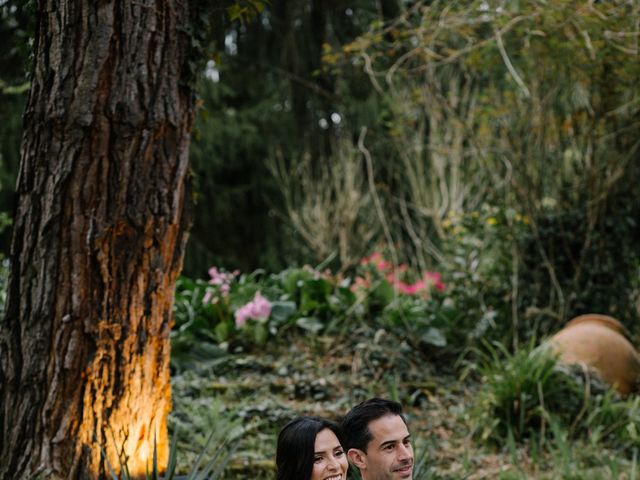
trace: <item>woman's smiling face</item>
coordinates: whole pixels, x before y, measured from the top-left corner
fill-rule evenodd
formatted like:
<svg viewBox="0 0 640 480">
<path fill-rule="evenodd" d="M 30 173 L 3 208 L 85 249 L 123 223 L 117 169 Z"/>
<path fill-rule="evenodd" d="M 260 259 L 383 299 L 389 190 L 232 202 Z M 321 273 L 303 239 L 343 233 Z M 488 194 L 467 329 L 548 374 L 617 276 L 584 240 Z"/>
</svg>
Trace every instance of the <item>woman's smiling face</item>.
<svg viewBox="0 0 640 480">
<path fill-rule="evenodd" d="M 334 432 L 327 428 L 325 428 L 316 435 L 314 449 L 314 463 L 311 478 L 310 480 L 346 480 L 346 474 L 348 467 L 348 462 L 347 457 L 339 441 Z"/>
</svg>

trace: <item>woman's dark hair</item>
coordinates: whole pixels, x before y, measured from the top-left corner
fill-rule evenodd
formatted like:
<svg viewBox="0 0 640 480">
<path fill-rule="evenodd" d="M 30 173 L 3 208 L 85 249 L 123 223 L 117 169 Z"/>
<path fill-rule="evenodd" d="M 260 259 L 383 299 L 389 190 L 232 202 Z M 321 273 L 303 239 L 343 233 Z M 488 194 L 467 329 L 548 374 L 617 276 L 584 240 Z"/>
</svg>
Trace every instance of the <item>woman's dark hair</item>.
<svg viewBox="0 0 640 480">
<path fill-rule="evenodd" d="M 336 436 L 342 446 L 343 442 L 342 432 L 337 424 L 324 418 L 307 416 L 301 416 L 292 420 L 283 427 L 278 436 L 276 456 L 277 480 L 310 480 L 313 471 L 315 440 L 318 433 L 325 429 L 331 430 Z"/>
</svg>

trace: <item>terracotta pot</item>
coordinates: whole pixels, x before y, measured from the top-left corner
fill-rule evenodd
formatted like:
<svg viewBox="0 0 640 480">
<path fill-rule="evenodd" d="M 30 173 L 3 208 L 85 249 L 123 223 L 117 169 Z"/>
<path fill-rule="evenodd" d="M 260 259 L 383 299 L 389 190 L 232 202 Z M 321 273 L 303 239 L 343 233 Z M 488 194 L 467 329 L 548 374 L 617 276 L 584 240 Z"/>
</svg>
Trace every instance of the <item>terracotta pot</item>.
<svg viewBox="0 0 640 480">
<path fill-rule="evenodd" d="M 640 377 L 640 356 L 634 347 L 625 336 L 625 330 L 622 324 L 612 317 L 596 314 L 585 314 L 577 317 L 568 322 L 566 326 L 549 340 L 549 344 L 559 353 L 559 361 L 565 364 L 583 364 L 603 380 L 611 385 L 620 393 L 625 395 L 636 391 Z"/>
</svg>

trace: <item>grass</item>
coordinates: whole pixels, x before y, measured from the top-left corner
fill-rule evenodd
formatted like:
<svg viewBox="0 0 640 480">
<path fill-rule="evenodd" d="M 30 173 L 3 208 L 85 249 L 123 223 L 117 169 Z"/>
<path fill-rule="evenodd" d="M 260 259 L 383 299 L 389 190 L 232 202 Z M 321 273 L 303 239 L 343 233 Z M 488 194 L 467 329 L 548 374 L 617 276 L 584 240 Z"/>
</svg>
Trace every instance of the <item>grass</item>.
<svg viewBox="0 0 640 480">
<path fill-rule="evenodd" d="M 637 452 L 633 427 L 640 412 L 637 401 L 617 398 L 598 385 L 589 383 L 592 396 L 584 400 L 585 383 L 573 373 L 555 369 L 555 361 L 528 348 L 511 354 L 499 346 L 485 349 L 485 361 L 476 366 L 475 373 L 462 378 L 452 366 L 428 364 L 418 351 L 413 350 L 392 334 L 362 330 L 361 334 L 338 339 L 317 337 L 310 341 L 300 338 L 289 345 L 268 344 L 263 351 L 214 359 L 215 367 L 210 369 L 205 360 L 199 361 L 197 371 L 187 370 L 173 376 L 175 408 L 171 418 L 179 421 L 181 431 L 196 432 L 178 442 L 178 450 L 185 465 L 191 464 L 209 429 L 222 422 L 237 430 L 233 442 L 236 450 L 226 466 L 224 479 L 273 479 L 276 433 L 289 419 L 300 414 L 315 414 L 337 419 L 359 400 L 375 395 L 397 397 L 403 404 L 408 414 L 412 433 L 416 440 L 416 479 L 470 479 L 493 478 L 509 479 L 638 478 Z M 574 425 L 578 415 L 583 419 Z"/>
</svg>

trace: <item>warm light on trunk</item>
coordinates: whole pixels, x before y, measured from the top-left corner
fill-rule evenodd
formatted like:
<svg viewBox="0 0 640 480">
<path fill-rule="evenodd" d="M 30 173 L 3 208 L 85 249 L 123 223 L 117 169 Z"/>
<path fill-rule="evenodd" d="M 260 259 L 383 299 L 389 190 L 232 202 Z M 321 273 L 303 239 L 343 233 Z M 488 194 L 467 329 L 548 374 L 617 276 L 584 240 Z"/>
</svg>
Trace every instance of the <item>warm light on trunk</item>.
<svg viewBox="0 0 640 480">
<path fill-rule="evenodd" d="M 102 452 L 117 473 L 123 461 L 132 475 L 143 478 L 152 467 L 155 440 L 159 470 L 165 470 L 168 458 L 167 417 L 171 407 L 169 360 L 174 285 L 180 273 L 191 217 L 188 154 L 194 109 L 190 67 L 190 1 L 164 0 L 124 1 L 37 0 L 32 83 L 26 108 L 11 252 L 12 270 L 9 284 L 5 319 L 0 324 L 0 480 L 50 479 L 83 480 L 110 478 Z"/>
</svg>

